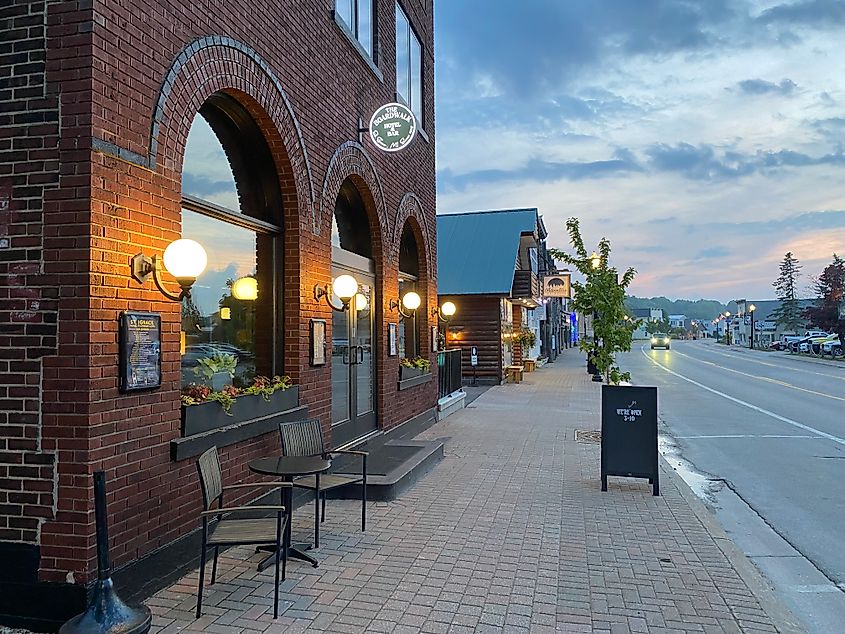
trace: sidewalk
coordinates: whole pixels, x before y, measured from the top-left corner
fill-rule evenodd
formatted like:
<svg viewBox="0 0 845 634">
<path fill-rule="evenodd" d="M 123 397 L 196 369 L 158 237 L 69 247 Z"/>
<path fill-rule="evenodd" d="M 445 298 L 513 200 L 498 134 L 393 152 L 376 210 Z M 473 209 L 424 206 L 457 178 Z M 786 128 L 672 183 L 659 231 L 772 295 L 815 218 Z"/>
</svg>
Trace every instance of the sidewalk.
<svg viewBox="0 0 845 634">
<path fill-rule="evenodd" d="M 755 569 L 728 540 L 691 492 L 663 465 L 660 497 L 652 497 L 646 481 L 612 478 L 607 494 L 599 491 L 599 444 L 574 441 L 574 431 L 599 429 L 599 385 L 591 383 L 575 350 L 525 378 L 524 383 L 491 388 L 465 409 L 425 431 L 425 438 L 447 438 L 445 459 L 398 501 L 371 504 L 367 533 L 358 531 L 359 502 L 331 500 L 316 556 L 322 561 L 317 570 L 297 561 L 289 563 L 278 620 L 272 620 L 272 569 L 258 574 L 256 564 L 264 556 L 240 547 L 221 555 L 219 580 L 206 595 L 203 619 L 194 620 L 197 572 L 146 600 L 155 615 L 153 632 L 412 632 L 785 632 L 791 616 L 775 601 Z M 294 513 L 294 535 L 310 536 L 309 512 Z"/>
</svg>

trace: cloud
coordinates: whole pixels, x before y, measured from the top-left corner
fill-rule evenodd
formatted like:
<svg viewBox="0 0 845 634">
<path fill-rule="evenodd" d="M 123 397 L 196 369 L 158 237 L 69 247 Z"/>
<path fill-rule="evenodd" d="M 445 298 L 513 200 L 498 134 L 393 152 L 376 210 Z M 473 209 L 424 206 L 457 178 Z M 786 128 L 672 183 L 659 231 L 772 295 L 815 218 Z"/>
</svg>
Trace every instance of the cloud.
<svg viewBox="0 0 845 634">
<path fill-rule="evenodd" d="M 731 251 L 724 247 L 717 246 L 702 250 L 694 256 L 693 260 L 700 260 L 722 258 L 730 255 Z"/>
<path fill-rule="evenodd" d="M 757 172 L 792 167 L 803 167 L 823 165 L 845 165 L 845 152 L 840 148 L 833 152 L 816 157 L 792 150 L 760 151 L 753 155 L 747 155 L 731 150 L 718 152 L 714 146 L 708 144 L 694 145 L 687 143 L 679 143 L 673 146 L 657 143 L 646 149 L 645 153 L 650 159 L 651 166 L 658 170 L 670 172 L 678 172 L 691 179 L 716 181 L 744 177 Z"/>
<path fill-rule="evenodd" d="M 825 28 L 833 28 L 840 25 L 845 24 L 845 0 L 801 0 L 800 1 L 780 4 L 763 11 L 756 19 L 762 24 L 804 25 Z"/>
<path fill-rule="evenodd" d="M 587 179 L 594 179 L 631 172 L 639 172 L 643 170 L 629 150 L 623 148 L 616 151 L 612 159 L 583 162 L 556 162 L 533 158 L 521 167 L 510 169 L 489 169 L 457 174 L 450 169 L 438 170 L 438 187 L 443 191 L 463 190 L 472 185 L 513 180 L 543 182 L 550 182 L 560 180 L 568 180 L 575 181 Z"/>
<path fill-rule="evenodd" d="M 772 82 L 761 79 L 749 79 L 741 81 L 737 84 L 740 90 L 746 94 L 753 95 L 775 94 L 784 95 L 791 95 L 798 85 L 790 79 L 786 78 L 777 83 Z"/>
</svg>

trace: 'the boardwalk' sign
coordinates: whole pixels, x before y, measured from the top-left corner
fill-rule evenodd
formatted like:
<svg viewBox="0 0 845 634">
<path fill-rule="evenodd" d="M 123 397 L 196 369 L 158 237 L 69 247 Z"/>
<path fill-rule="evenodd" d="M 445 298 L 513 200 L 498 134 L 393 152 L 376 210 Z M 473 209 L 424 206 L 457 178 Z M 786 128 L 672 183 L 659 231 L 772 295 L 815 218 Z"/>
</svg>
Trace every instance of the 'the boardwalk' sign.
<svg viewBox="0 0 845 634">
<path fill-rule="evenodd" d="M 388 152 L 395 152 L 403 149 L 411 143 L 416 134 L 417 124 L 414 115 L 408 107 L 400 103 L 389 103 L 377 109 L 372 116 L 369 126 L 370 136 L 374 144 L 381 149 Z"/>
</svg>

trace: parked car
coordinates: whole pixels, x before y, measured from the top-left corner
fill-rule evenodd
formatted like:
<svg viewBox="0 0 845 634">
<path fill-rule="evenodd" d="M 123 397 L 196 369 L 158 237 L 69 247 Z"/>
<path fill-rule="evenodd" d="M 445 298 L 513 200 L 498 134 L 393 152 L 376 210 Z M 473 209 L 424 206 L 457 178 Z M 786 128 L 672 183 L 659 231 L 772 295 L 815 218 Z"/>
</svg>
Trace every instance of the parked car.
<svg viewBox="0 0 845 634">
<path fill-rule="evenodd" d="M 795 338 L 788 343 L 790 352 L 796 353 L 800 351 L 800 347 L 802 343 L 806 343 L 816 337 L 825 337 L 829 335 L 829 333 L 822 331 L 807 331 L 803 336 Z"/>
<path fill-rule="evenodd" d="M 824 355 L 828 354 L 832 357 L 839 357 L 845 354 L 843 350 L 841 340 L 837 337 L 821 344 L 821 354 Z"/>
<path fill-rule="evenodd" d="M 652 351 L 653 350 L 658 347 L 662 347 L 669 351 L 670 347 L 670 336 L 665 333 L 656 333 L 652 335 L 650 342 Z"/>
</svg>

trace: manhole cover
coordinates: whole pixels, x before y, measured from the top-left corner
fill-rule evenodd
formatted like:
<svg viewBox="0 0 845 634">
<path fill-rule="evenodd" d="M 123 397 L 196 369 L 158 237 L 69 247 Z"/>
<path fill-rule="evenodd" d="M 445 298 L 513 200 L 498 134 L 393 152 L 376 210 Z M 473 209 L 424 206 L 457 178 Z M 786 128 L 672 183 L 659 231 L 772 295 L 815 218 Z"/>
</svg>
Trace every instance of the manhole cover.
<svg viewBox="0 0 845 634">
<path fill-rule="evenodd" d="M 575 430 L 575 442 L 592 443 L 601 443 L 601 431 L 595 431 Z"/>
</svg>

